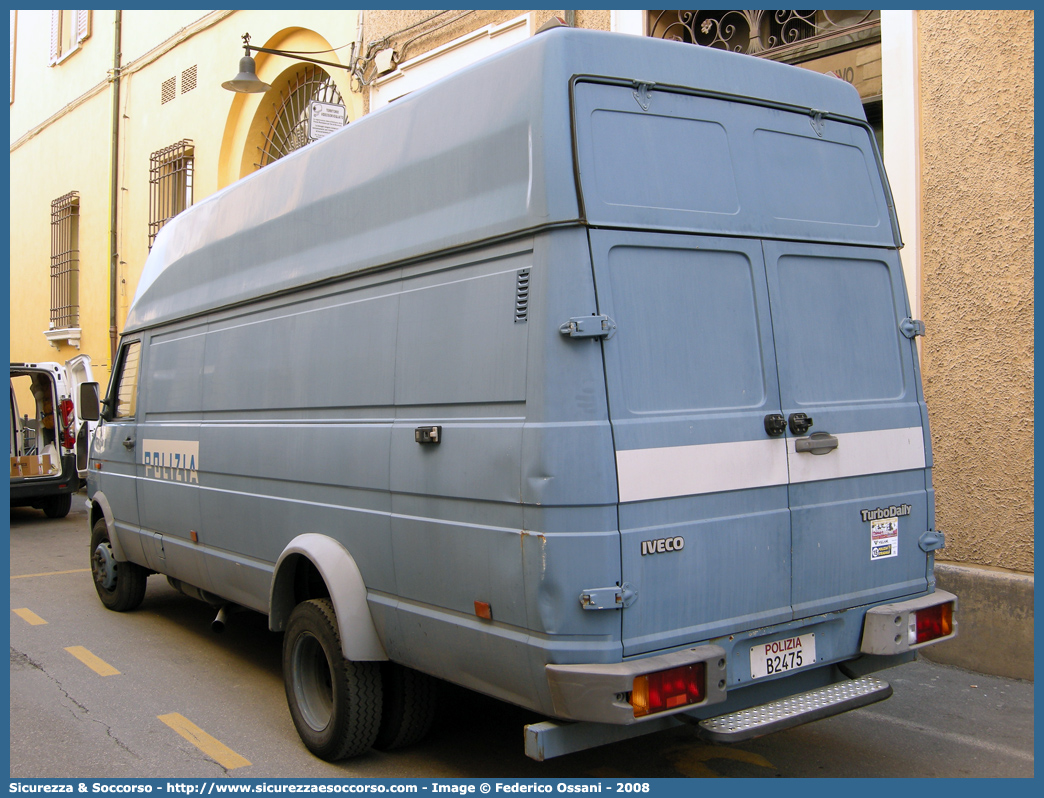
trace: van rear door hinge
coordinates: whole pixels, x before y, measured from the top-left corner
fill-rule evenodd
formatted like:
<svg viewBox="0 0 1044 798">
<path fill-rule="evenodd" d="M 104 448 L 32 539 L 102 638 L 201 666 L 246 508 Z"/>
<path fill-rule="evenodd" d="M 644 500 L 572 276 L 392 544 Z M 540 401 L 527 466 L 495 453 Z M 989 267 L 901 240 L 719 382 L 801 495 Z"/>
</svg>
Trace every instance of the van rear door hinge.
<svg viewBox="0 0 1044 798">
<path fill-rule="evenodd" d="M 580 594 L 580 602 L 583 610 L 603 610 L 622 609 L 631 606 L 637 598 L 637 592 L 628 582 L 623 585 L 606 588 L 586 589 Z"/>
<path fill-rule="evenodd" d="M 560 326 L 559 330 L 561 334 L 570 336 L 572 338 L 598 338 L 609 339 L 616 333 L 616 324 L 610 317 L 603 315 L 574 317 Z"/>
<path fill-rule="evenodd" d="M 810 123 L 812 128 L 818 137 L 822 138 L 825 126 L 824 119 L 824 111 L 817 109 L 810 109 Z"/>
<path fill-rule="evenodd" d="M 905 337 L 912 339 L 917 336 L 925 336 L 925 325 L 923 321 L 919 320 L 915 320 L 908 317 L 904 319 L 900 324 L 900 330 Z"/>
</svg>

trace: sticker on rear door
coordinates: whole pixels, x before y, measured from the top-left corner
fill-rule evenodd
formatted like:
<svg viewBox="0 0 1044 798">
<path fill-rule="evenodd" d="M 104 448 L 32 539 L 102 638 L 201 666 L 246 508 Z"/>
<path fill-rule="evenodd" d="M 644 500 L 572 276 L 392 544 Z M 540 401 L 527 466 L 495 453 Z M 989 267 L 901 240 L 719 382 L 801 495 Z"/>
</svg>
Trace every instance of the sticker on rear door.
<svg viewBox="0 0 1044 798">
<path fill-rule="evenodd" d="M 871 521 L 871 561 L 898 556 L 899 530 L 899 517 L 891 517 Z"/>
</svg>

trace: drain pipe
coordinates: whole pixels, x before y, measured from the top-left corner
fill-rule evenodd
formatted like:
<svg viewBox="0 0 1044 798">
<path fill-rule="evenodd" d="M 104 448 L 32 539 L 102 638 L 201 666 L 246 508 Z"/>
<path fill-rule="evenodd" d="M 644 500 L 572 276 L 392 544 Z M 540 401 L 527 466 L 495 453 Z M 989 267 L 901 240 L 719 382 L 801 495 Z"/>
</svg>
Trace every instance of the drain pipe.
<svg viewBox="0 0 1044 798">
<path fill-rule="evenodd" d="M 109 282 L 109 327 L 110 349 L 110 372 L 114 370 L 117 350 L 117 306 L 118 264 L 119 254 L 117 248 L 118 236 L 117 232 L 119 187 L 119 170 L 118 165 L 120 121 L 121 30 L 122 22 L 122 10 L 115 10 L 113 70 L 111 80 L 113 88 L 112 105 L 110 212 L 110 259 Z"/>
</svg>

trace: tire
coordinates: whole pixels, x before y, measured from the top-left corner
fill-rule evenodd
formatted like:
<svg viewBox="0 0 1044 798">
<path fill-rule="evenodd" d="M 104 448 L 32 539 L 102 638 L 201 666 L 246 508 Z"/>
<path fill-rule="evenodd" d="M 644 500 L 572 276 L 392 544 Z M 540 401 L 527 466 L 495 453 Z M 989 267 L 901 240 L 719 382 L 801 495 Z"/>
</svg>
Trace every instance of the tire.
<svg viewBox="0 0 1044 798">
<path fill-rule="evenodd" d="M 415 744 L 424 738 L 431 729 L 435 719 L 439 693 L 439 682 L 426 674 L 389 662 L 381 664 L 383 686 L 383 707 L 381 724 L 374 748 L 384 751 L 393 750 Z"/>
<path fill-rule="evenodd" d="M 96 590 L 104 606 L 113 611 L 123 612 L 135 609 L 141 604 L 146 591 L 148 571 L 142 567 L 132 562 L 117 562 L 113 556 L 108 534 L 107 525 L 102 517 L 93 525 L 90 545 L 92 574 Z"/>
<path fill-rule="evenodd" d="M 359 755 L 374 745 L 381 722 L 382 698 L 380 662 L 352 662 L 343 657 L 335 613 L 328 598 L 301 602 L 292 612 L 287 625 L 283 643 L 283 672 L 286 695 L 292 719 L 305 746 L 316 756 L 327 761 L 335 761 Z"/>
<path fill-rule="evenodd" d="M 43 503 L 42 508 L 46 516 L 53 519 L 63 518 L 67 516 L 70 511 L 72 503 L 72 494 L 67 493 L 55 496 L 48 499 Z"/>
</svg>

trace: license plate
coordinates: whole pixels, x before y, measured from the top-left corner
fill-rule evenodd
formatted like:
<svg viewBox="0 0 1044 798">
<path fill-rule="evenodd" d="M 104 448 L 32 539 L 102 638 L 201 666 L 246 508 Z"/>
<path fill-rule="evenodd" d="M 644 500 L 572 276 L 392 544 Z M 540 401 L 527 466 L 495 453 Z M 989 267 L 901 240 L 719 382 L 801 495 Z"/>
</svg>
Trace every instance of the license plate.
<svg viewBox="0 0 1044 798">
<path fill-rule="evenodd" d="M 755 679 L 798 669 L 812 664 L 816 661 L 815 633 L 808 633 L 750 647 L 750 660 L 751 676 Z"/>
</svg>

